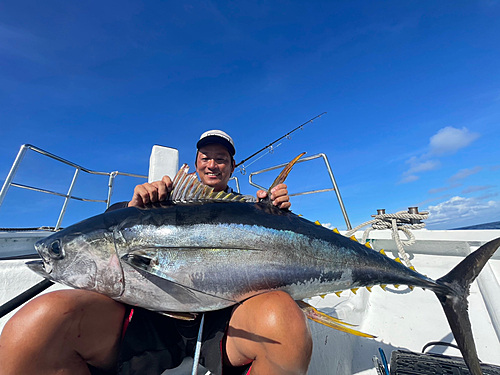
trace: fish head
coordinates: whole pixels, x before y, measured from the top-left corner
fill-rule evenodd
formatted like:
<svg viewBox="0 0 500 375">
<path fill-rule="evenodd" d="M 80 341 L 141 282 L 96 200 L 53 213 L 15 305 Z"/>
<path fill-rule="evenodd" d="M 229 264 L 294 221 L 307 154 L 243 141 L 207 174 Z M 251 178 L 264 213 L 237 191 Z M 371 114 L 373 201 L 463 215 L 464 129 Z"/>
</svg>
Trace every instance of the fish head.
<svg viewBox="0 0 500 375">
<path fill-rule="evenodd" d="M 123 270 L 116 254 L 112 231 L 91 218 L 67 228 L 37 242 L 34 246 L 42 261 L 28 262 L 28 267 L 45 278 L 76 288 L 90 290 L 114 297 L 118 297 L 123 293 L 124 285 Z"/>
</svg>

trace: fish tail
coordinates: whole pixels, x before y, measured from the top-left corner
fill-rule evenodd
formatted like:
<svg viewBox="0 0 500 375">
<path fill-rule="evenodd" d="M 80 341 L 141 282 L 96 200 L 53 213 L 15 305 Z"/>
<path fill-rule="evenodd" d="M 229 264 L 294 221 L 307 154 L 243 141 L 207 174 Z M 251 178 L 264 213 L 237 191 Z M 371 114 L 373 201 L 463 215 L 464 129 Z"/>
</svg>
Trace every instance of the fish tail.
<svg viewBox="0 0 500 375">
<path fill-rule="evenodd" d="M 488 260 L 495 252 L 500 245 L 500 237 L 485 244 L 469 255 L 446 275 L 436 281 L 439 286 L 433 290 L 441 303 L 458 346 L 469 369 L 472 375 L 478 375 L 482 374 L 479 360 L 477 354 L 468 313 L 468 304 L 467 299 L 471 284 L 476 278 Z"/>
</svg>

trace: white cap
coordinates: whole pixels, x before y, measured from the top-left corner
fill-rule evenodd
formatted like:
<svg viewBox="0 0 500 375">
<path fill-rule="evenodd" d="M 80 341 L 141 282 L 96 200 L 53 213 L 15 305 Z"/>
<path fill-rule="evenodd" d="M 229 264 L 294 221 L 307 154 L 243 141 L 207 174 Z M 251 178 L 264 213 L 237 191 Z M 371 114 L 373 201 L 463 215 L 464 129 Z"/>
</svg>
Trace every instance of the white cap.
<svg viewBox="0 0 500 375">
<path fill-rule="evenodd" d="M 223 145 L 229 152 L 234 157 L 235 151 L 234 142 L 230 136 L 226 133 L 220 130 L 210 130 L 205 132 L 201 135 L 200 139 L 197 144 L 197 150 L 204 146 L 211 143 L 217 143 Z"/>
</svg>

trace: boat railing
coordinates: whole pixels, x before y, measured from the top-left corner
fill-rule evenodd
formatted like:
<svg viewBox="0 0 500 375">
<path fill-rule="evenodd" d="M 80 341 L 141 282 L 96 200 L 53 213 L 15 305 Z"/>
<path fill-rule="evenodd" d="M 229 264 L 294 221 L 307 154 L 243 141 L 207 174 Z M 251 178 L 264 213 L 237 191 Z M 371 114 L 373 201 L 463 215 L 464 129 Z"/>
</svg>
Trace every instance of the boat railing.
<svg viewBox="0 0 500 375">
<path fill-rule="evenodd" d="M 10 187 L 15 187 L 28 190 L 59 196 L 64 198 L 64 202 L 54 229 L 56 231 L 60 229 L 70 199 L 87 202 L 97 202 L 106 203 L 106 208 L 110 207 L 111 198 L 116 177 L 119 175 L 130 177 L 141 178 L 147 179 L 147 176 L 116 171 L 108 172 L 94 171 L 67 160 L 30 144 L 23 144 L 20 149 L 17 156 L 14 161 L 0 192 L 0 209 Z M 28 150 L 32 151 L 74 168 L 75 171 L 67 193 L 59 192 L 26 185 L 14 182 L 14 179 Z M 73 193 L 78 177 L 81 172 L 94 175 L 108 176 L 108 192 L 106 199 L 92 199 L 74 196 Z M 289 196 L 295 196 L 325 192 L 334 191 L 336 195 L 348 230 L 352 228 L 341 196 L 329 162 L 327 156 L 323 153 L 322 153 L 300 159 L 297 163 L 307 162 L 313 160 L 321 158 L 324 162 L 330 179 L 332 184 L 331 188 L 306 191 L 293 194 Z M 249 174 L 249 184 L 260 189 L 267 190 L 253 181 L 253 176 L 284 167 L 286 163 L 253 172 Z M 234 176 L 230 179 L 235 181 L 237 191 L 240 192 L 240 186 L 238 178 Z"/>
<path fill-rule="evenodd" d="M 59 230 L 67 208 L 70 199 L 88 202 L 99 202 L 106 203 L 106 209 L 110 206 L 111 197 L 113 192 L 115 178 L 119 175 L 147 179 L 147 176 L 116 171 L 110 172 L 103 172 L 91 170 L 79 165 L 39 148 L 29 144 L 22 145 L 14 162 L 0 191 L 0 208 L 10 187 L 15 187 L 63 197 L 65 198 L 64 202 L 62 207 L 56 224 L 54 230 Z M 31 186 L 20 184 L 13 181 L 16 174 L 26 153 L 29 149 L 30 150 L 67 165 L 73 167 L 75 170 L 70 186 L 67 193 L 62 193 Z M 93 175 L 101 175 L 108 176 L 108 191 L 106 199 L 91 199 L 74 196 L 73 191 L 80 172 L 82 172 Z"/>
<path fill-rule="evenodd" d="M 291 194 L 289 196 L 296 196 L 319 193 L 324 192 L 334 191 L 336 195 L 338 201 L 348 230 L 352 229 L 344 204 L 329 162 L 327 157 L 324 153 L 320 153 L 315 155 L 310 156 L 299 159 L 296 163 L 297 164 L 321 158 L 324 162 L 329 176 L 332 184 L 331 188 L 313 190 Z M 253 182 L 253 176 L 263 173 L 282 168 L 288 164 L 285 163 L 253 172 L 249 174 L 249 184 L 260 189 L 267 190 L 267 189 Z"/>
</svg>

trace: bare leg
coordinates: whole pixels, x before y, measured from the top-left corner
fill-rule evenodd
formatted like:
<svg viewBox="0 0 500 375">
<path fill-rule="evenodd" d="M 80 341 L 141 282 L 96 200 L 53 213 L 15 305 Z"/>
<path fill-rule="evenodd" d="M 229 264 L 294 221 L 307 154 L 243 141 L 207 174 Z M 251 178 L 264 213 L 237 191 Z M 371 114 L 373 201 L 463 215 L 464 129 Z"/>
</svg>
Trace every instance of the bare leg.
<svg viewBox="0 0 500 375">
<path fill-rule="evenodd" d="M 29 302 L 12 317 L 6 325 L 0 337 L 0 375 L 34 374 L 40 375 L 59 374 L 86 375 L 90 374 L 87 363 L 102 369 L 112 369 L 116 363 L 125 307 L 121 304 L 105 296 L 92 292 L 80 290 L 64 290 L 45 294 Z"/>
<path fill-rule="evenodd" d="M 251 373 L 253 375 L 269 374 L 284 375 L 306 374 L 312 352 L 312 340 L 310 332 L 305 316 L 292 298 L 284 292 L 271 292 L 251 298 L 235 308 L 229 324 L 225 346 L 226 350 L 227 362 L 233 366 L 241 366 L 253 362 Z"/>
</svg>

